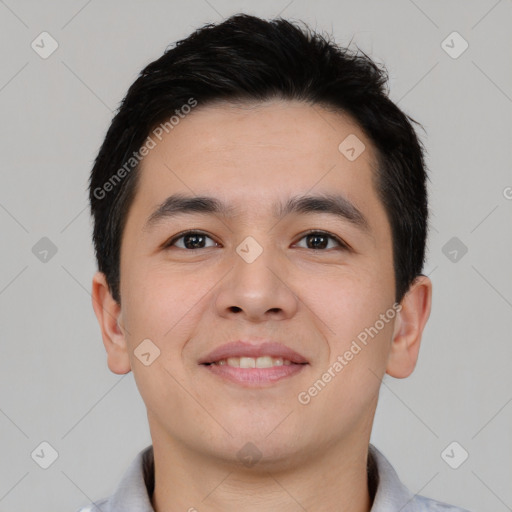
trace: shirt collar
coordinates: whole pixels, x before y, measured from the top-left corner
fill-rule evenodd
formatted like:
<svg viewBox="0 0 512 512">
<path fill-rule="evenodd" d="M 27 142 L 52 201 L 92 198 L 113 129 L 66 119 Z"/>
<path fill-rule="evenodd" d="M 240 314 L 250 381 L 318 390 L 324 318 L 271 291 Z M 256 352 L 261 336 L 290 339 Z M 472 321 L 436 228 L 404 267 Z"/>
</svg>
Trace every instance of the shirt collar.
<svg viewBox="0 0 512 512">
<path fill-rule="evenodd" d="M 138 453 L 138 454 L 124 474 L 120 483 L 109 501 L 109 512 L 154 512 L 151 502 L 151 498 L 154 487 L 154 468 L 153 447 L 150 445 Z M 370 512 L 385 512 L 399 510 L 403 512 L 412 512 L 414 496 L 400 481 L 394 469 L 381 452 L 372 445 L 369 445 L 369 454 L 368 471 L 370 492 L 374 495 L 373 505 Z"/>
<path fill-rule="evenodd" d="M 154 488 L 154 467 L 153 446 L 150 445 L 138 453 L 124 474 L 117 488 L 109 501 L 109 512 L 154 512 L 151 502 L 151 498 Z"/>
</svg>

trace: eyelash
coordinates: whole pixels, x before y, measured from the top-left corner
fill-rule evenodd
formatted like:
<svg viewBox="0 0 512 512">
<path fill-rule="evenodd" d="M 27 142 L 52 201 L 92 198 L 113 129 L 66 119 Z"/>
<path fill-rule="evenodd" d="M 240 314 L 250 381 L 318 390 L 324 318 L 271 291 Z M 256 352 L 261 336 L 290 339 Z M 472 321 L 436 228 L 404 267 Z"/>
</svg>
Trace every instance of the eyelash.
<svg viewBox="0 0 512 512">
<path fill-rule="evenodd" d="M 299 241 L 308 236 L 315 235 L 319 235 L 324 236 L 333 240 L 337 243 L 340 249 L 345 250 L 350 250 L 350 247 L 346 243 L 336 236 L 331 233 L 325 231 L 319 230 L 310 230 L 310 231 L 303 233 L 299 239 Z M 174 245 L 177 241 L 186 236 L 191 235 L 200 235 L 205 236 L 213 240 L 207 233 L 201 231 L 193 230 L 189 230 L 180 233 L 175 236 L 164 244 L 163 247 L 165 249 L 169 248 Z M 209 247 L 195 249 L 188 249 L 179 247 L 179 249 L 190 251 L 196 251 L 200 249 L 205 249 Z M 309 249 L 311 250 L 315 250 L 325 251 L 329 249 Z"/>
</svg>

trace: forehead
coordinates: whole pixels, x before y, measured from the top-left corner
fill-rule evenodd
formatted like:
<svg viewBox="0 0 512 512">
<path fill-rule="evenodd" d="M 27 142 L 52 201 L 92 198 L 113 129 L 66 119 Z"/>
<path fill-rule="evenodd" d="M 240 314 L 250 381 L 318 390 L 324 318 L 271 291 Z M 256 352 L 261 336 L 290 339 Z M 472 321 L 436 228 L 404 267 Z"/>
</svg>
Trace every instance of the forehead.
<svg viewBox="0 0 512 512">
<path fill-rule="evenodd" d="M 371 143 L 364 134 L 355 120 L 347 114 L 327 110 L 319 105 L 311 105 L 303 102 L 282 100 L 269 100 L 264 102 L 238 103 L 219 102 L 196 107 L 191 113 L 180 120 L 179 124 L 168 128 L 161 138 L 160 147 L 171 144 L 181 155 L 174 155 L 178 159 L 199 156 L 195 149 L 201 149 L 203 157 L 210 153 L 222 152 L 226 155 L 230 153 L 242 160 L 248 160 L 244 155 L 260 151 L 262 159 L 271 154 L 275 157 L 289 158 L 290 162 L 300 167 L 300 159 L 314 160 L 319 163 L 332 161 L 340 156 L 340 144 L 348 137 L 356 143 L 358 152 L 363 146 L 362 160 L 368 163 L 374 158 L 374 151 Z M 159 153 L 158 148 L 145 158 L 145 162 L 150 163 Z"/>
<path fill-rule="evenodd" d="M 214 196 L 232 207 L 232 211 L 241 215 L 275 214 L 275 204 L 286 202 L 289 197 L 314 193 L 323 194 L 340 193 L 362 211 L 382 208 L 375 192 L 372 179 L 376 160 L 372 144 L 359 127 L 349 116 L 329 111 L 320 106 L 281 100 L 260 103 L 200 105 L 158 140 L 152 137 L 157 144 L 142 161 L 136 201 L 145 203 L 147 214 L 172 193 L 178 192 L 191 196 Z M 346 152 L 347 148 L 357 152 L 354 159 L 354 153 Z"/>
</svg>

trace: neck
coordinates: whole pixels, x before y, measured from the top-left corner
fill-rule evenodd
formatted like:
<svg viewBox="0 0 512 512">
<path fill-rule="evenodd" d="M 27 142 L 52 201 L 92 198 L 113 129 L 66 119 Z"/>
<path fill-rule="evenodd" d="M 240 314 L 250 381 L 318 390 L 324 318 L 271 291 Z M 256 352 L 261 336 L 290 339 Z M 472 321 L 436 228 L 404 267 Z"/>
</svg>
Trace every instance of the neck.
<svg viewBox="0 0 512 512">
<path fill-rule="evenodd" d="M 281 512 L 296 512 L 304 509 L 310 512 L 369 512 L 371 507 L 367 473 L 368 439 L 346 440 L 337 446 L 329 446 L 326 450 L 305 456 L 304 460 L 276 468 L 269 462 L 264 465 L 259 463 L 249 468 L 241 467 L 239 462 L 221 461 L 205 456 L 181 444 L 154 436 L 153 441 L 155 468 L 155 486 L 152 501 L 155 512 L 229 512 L 243 510 L 247 512 L 273 511 L 277 509 Z"/>
</svg>

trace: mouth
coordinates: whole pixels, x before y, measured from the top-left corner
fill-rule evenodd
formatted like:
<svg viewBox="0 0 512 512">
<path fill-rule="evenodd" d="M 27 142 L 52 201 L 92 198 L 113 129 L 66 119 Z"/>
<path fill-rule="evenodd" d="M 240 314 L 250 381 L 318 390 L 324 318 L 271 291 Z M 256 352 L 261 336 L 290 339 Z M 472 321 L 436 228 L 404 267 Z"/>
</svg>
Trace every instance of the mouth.
<svg viewBox="0 0 512 512">
<path fill-rule="evenodd" d="M 230 367 L 241 368 L 267 368 L 292 365 L 293 364 L 298 364 L 282 357 L 274 357 L 269 355 L 265 355 L 256 358 L 252 357 L 230 357 L 210 363 L 204 363 L 222 366 L 226 365 Z M 306 364 L 305 362 L 300 364 Z"/>
<path fill-rule="evenodd" d="M 221 346 L 199 361 L 199 364 L 216 376 L 246 387 L 265 387 L 283 379 L 291 377 L 302 371 L 310 363 L 302 355 L 279 343 L 271 342 L 256 344 L 241 341 L 237 341 Z"/>
</svg>

